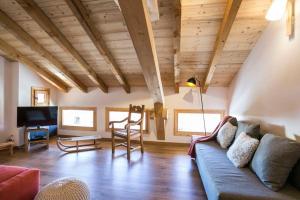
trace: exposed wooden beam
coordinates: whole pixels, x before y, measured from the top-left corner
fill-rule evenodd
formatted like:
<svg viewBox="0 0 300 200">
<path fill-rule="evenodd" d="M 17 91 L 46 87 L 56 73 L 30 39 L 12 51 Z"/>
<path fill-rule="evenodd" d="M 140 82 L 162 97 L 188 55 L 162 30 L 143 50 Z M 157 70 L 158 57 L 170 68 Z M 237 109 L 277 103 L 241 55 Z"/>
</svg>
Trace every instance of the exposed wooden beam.
<svg viewBox="0 0 300 200">
<path fill-rule="evenodd" d="M 233 24 L 236 18 L 236 16 L 240 7 L 242 0 L 227 0 L 227 3 L 223 19 L 220 27 L 214 47 L 213 53 L 211 58 L 210 60 L 209 67 L 205 80 L 203 88 L 203 92 L 207 92 L 206 91 L 212 79 L 214 73 L 216 69 L 216 66 L 220 58 L 227 39 Z"/>
<path fill-rule="evenodd" d="M 16 0 L 23 8 L 42 28 L 56 43 L 66 51 L 71 54 L 76 61 L 83 70 L 86 71 L 90 79 L 104 92 L 108 92 L 108 88 L 106 85 L 87 62 L 84 59 L 72 45 L 61 32 L 45 13 L 43 11 L 33 0 Z"/>
<path fill-rule="evenodd" d="M 147 11 L 147 7 L 146 0 L 137 1 L 135 0 L 119 0 L 119 5 L 121 9 L 123 15 L 129 32 L 133 42 L 134 47 L 138 57 L 148 89 L 155 103 L 157 102 L 164 103 L 164 96 L 157 55 L 154 38 L 152 27 L 149 15 Z"/>
<path fill-rule="evenodd" d="M 87 10 L 81 2 L 80 0 L 65 0 L 75 16 L 95 46 L 106 62 L 109 66 L 116 79 L 117 79 L 119 83 L 127 93 L 130 93 L 130 88 L 116 61 L 115 60 L 112 55 L 105 43 L 104 39 L 102 38 L 101 34 L 96 27 L 90 17 L 90 15 Z"/>
<path fill-rule="evenodd" d="M 159 9 L 158 0 L 147 0 L 147 8 L 152 22 L 158 21 L 160 16 L 159 13 Z M 118 0 L 114 0 L 115 2 L 118 6 L 120 8 Z"/>
<path fill-rule="evenodd" d="M 66 83 L 59 79 L 55 76 L 43 69 L 39 66 L 30 60 L 30 59 L 23 55 L 18 51 L 14 48 L 1 39 L 0 40 L 0 50 L 4 52 L 7 57 L 13 60 L 16 60 L 30 68 L 30 69 L 36 73 L 45 80 L 55 87 L 64 92 L 68 92 L 68 86 Z"/>
<path fill-rule="evenodd" d="M 87 87 L 79 80 L 57 59 L 41 45 L 31 36 L 20 26 L 1 10 L 0 11 L 0 25 L 3 26 L 3 27 L 26 45 L 30 47 L 33 51 L 37 52 L 39 55 L 43 57 L 50 63 L 55 67 L 70 81 L 77 87 L 84 92 L 87 92 Z"/>
<path fill-rule="evenodd" d="M 174 39 L 173 43 L 174 49 L 174 83 L 175 93 L 179 93 L 180 77 L 180 59 L 179 61 L 180 55 L 180 41 L 181 33 L 180 35 L 181 29 L 181 1 L 179 0 L 174 0 L 174 6 L 173 4 L 174 10 L 175 23 L 174 30 Z"/>
<path fill-rule="evenodd" d="M 174 87 L 175 93 L 179 93 L 180 79 L 180 70 L 181 72 L 180 68 L 179 55 L 179 51 L 175 51 L 174 58 Z"/>
</svg>

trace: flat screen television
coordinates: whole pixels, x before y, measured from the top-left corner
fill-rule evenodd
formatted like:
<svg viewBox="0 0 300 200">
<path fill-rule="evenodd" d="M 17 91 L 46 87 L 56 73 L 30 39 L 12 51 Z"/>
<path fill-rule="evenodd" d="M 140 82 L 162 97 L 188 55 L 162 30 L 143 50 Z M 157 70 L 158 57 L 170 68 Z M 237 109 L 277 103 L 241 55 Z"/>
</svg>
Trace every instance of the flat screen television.
<svg viewBox="0 0 300 200">
<path fill-rule="evenodd" d="M 43 126 L 57 125 L 57 119 L 58 107 L 56 106 L 51 106 L 47 107 L 18 107 L 17 110 L 17 127 L 21 127 L 26 126 L 28 127 Z"/>
</svg>

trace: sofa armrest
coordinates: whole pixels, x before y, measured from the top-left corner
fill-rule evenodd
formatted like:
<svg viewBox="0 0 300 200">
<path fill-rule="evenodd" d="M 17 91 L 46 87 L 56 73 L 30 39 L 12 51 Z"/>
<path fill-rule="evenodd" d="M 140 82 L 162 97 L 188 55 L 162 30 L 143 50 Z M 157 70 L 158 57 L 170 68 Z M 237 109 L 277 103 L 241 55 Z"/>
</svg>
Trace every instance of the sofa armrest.
<svg viewBox="0 0 300 200">
<path fill-rule="evenodd" d="M 39 191 L 40 179 L 40 171 L 37 169 L 28 169 L 7 180 L 0 183 L 0 199 L 19 200 L 33 200 L 35 196 L 38 192 Z"/>
</svg>

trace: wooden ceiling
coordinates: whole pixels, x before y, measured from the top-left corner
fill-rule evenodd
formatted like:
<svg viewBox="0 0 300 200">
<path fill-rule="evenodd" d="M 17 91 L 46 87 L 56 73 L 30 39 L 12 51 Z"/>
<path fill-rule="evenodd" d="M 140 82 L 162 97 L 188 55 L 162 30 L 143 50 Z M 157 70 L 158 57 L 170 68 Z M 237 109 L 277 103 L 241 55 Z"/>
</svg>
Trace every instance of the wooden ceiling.
<svg viewBox="0 0 300 200">
<path fill-rule="evenodd" d="M 140 58 L 132 41 L 132 37 L 128 30 L 127 25 L 118 4 L 113 0 L 0 0 L 0 39 L 7 45 L 17 50 L 18 54 L 5 52 L 5 48 L 0 48 L 0 54 L 16 60 L 21 56 L 31 62 L 46 74 L 54 74 L 56 79 L 61 79 L 69 87 L 77 87 L 84 91 L 89 87 L 99 87 L 102 91 L 107 92 L 109 87 L 122 86 L 129 94 L 131 86 L 146 86 Z M 181 86 L 188 77 L 195 75 L 204 82 L 210 67 L 210 63 L 214 55 L 214 49 L 223 19 L 226 7 L 231 0 L 175 0 L 158 0 L 160 19 L 152 22 L 152 26 L 160 75 L 163 86 L 173 86 L 176 82 Z M 266 26 L 267 22 L 264 17 L 271 2 L 270 0 L 243 0 L 238 9 L 228 36 L 217 62 L 216 68 L 213 72 L 209 86 L 228 86 L 235 75 L 245 60 Z M 12 20 L 18 28 L 13 26 L 8 19 Z M 64 91 L 66 86 L 61 86 Z"/>
</svg>

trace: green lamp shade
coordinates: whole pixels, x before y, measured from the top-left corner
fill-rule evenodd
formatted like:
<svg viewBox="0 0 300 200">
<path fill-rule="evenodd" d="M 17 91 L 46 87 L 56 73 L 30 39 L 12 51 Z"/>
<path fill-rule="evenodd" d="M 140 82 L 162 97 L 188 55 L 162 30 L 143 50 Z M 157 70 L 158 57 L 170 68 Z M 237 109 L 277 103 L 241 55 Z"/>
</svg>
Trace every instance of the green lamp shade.
<svg viewBox="0 0 300 200">
<path fill-rule="evenodd" d="M 186 81 L 186 85 L 189 87 L 196 87 L 197 86 L 196 81 L 197 80 L 193 77 L 191 78 L 190 78 Z"/>
</svg>

